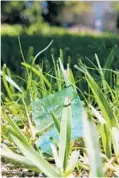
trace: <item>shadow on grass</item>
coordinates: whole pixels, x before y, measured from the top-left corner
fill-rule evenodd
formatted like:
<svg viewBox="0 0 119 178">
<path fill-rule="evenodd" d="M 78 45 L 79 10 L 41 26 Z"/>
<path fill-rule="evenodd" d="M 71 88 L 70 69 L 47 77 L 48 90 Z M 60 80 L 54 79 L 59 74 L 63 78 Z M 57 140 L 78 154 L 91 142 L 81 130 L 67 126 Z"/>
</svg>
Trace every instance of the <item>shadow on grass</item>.
<svg viewBox="0 0 119 178">
<path fill-rule="evenodd" d="M 115 44 L 119 47 L 119 38 L 116 36 L 110 36 L 102 35 L 98 36 L 80 35 L 75 34 L 69 35 L 71 34 L 59 35 L 52 35 L 48 34 L 50 35 L 35 35 L 31 36 L 25 35 L 20 36 L 22 46 L 25 59 L 30 64 L 32 60 L 32 56 L 36 55 L 39 51 L 46 47 L 50 42 L 53 38 L 54 41 L 50 48 L 42 54 L 41 54 L 37 60 L 37 64 L 44 60 L 45 65 L 44 66 L 44 70 L 47 71 L 52 67 L 52 59 L 51 54 L 53 54 L 55 59 L 57 60 L 60 54 L 60 49 L 62 49 L 63 53 L 64 63 L 65 65 L 68 61 L 75 74 L 75 71 L 73 67 L 74 64 L 77 64 L 80 59 L 88 65 L 90 66 L 91 65 L 87 59 L 85 57 L 89 58 L 95 65 L 96 62 L 94 56 L 95 52 L 99 57 L 102 67 L 111 49 Z M 1 51 L 2 60 L 2 64 L 6 63 L 9 68 L 16 74 L 14 75 L 21 75 L 22 69 L 20 65 L 22 61 L 23 60 L 21 55 L 17 37 L 15 36 L 2 36 L 1 38 L 2 42 Z M 114 62 L 112 68 L 119 68 L 119 61 L 116 57 Z"/>
</svg>

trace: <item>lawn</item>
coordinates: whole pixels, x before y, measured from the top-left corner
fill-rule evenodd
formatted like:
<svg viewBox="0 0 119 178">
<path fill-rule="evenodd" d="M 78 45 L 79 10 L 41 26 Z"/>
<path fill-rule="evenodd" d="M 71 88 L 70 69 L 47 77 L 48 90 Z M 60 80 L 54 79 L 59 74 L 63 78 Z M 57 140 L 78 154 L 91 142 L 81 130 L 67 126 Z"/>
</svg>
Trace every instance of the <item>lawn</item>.
<svg viewBox="0 0 119 178">
<path fill-rule="evenodd" d="M 2 104 L 1 108 L 2 114 L 2 140 L 1 144 L 2 154 L 2 161 L 6 166 L 8 162 L 13 165 L 15 170 L 19 170 L 19 167 L 23 173 L 26 169 L 31 171 L 35 176 L 62 177 L 80 176 L 103 177 L 119 177 L 119 86 L 119 39 L 117 35 L 105 34 L 97 35 L 85 34 L 72 34 L 68 33 L 60 34 L 53 33 L 41 35 L 20 35 L 20 40 L 15 36 L 7 35 L 2 35 L 2 63 L 4 64 L 1 72 L 3 89 L 1 94 Z M 43 49 L 50 43 L 53 38 L 54 41 L 48 49 L 38 56 L 37 53 Z M 23 176 L 23 174 L 18 173 L 18 176 Z M 4 171 L 4 175 L 8 174 Z"/>
<path fill-rule="evenodd" d="M 86 57 L 90 59 L 95 65 L 96 63 L 94 55 L 96 53 L 98 56 L 100 60 L 101 65 L 103 66 L 110 51 L 114 45 L 115 45 L 119 46 L 119 36 L 117 35 L 106 33 L 102 34 L 98 34 L 78 33 L 72 33 L 64 30 L 64 31 L 57 29 L 57 28 L 53 30 L 49 30 L 46 32 L 40 32 L 35 35 L 31 34 L 32 35 L 26 34 L 23 35 L 20 31 L 17 35 L 9 31 L 8 29 L 6 33 L 5 32 L 5 28 L 9 29 L 11 27 L 7 27 L 2 29 L 2 38 L 1 36 L 2 44 L 1 48 L 2 54 L 2 64 L 5 63 L 17 74 L 21 73 L 19 66 L 22 60 L 18 41 L 18 36 L 20 36 L 21 43 L 23 51 L 25 58 L 25 60 L 29 62 L 31 57 L 31 56 L 35 56 L 38 52 L 45 48 L 50 42 L 52 40 L 54 40 L 52 44 L 49 49 L 40 55 L 37 60 L 37 63 L 41 63 L 42 61 L 46 62 L 48 66 L 47 67 L 46 71 L 50 68 L 52 67 L 52 59 L 51 55 L 54 55 L 54 58 L 57 60 L 60 54 L 60 49 L 62 49 L 63 53 L 64 61 L 65 65 L 68 61 L 70 64 L 73 71 L 73 65 L 79 62 L 80 59 L 87 64 L 90 65 L 89 61 L 86 58 Z M 113 63 L 112 67 L 116 69 L 119 64 L 117 57 Z M 13 29 L 16 28 L 16 32 L 18 30 L 15 26 Z"/>
</svg>

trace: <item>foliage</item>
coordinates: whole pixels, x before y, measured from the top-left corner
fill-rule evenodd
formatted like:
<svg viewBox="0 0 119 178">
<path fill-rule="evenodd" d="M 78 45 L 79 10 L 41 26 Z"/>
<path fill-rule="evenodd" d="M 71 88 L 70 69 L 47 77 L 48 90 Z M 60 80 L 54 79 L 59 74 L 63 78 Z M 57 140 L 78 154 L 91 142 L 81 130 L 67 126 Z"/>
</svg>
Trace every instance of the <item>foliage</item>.
<svg viewBox="0 0 119 178">
<path fill-rule="evenodd" d="M 89 4 L 88 3 L 86 4 L 82 2 L 76 2 L 54 1 L 45 1 L 41 2 L 35 1 L 21 1 L 23 2 L 15 1 L 2 1 L 1 5 L 2 7 L 2 12 L 1 10 L 2 16 L 2 23 L 15 24 L 23 24 L 24 26 L 33 25 L 33 23 L 41 23 L 41 21 L 44 21 L 50 24 L 51 25 L 61 26 L 61 23 L 58 18 L 61 13 L 62 10 L 71 8 L 70 9 L 70 11 L 71 11 L 75 14 L 87 11 L 89 8 L 88 9 Z"/>
<path fill-rule="evenodd" d="M 112 7 L 113 5 L 114 10 L 118 13 L 119 13 L 119 2 L 113 2 Z"/>
<path fill-rule="evenodd" d="M 38 57 L 36 62 L 41 65 L 43 60 L 44 61 L 43 70 L 47 72 L 48 72 L 53 65 L 52 58 L 53 55 L 55 59 L 58 59 L 60 53 L 60 49 L 63 49 L 64 66 L 65 64 L 65 67 L 68 61 L 75 75 L 77 80 L 80 80 L 79 76 L 79 71 L 74 70 L 73 65 L 77 63 L 81 60 L 91 67 L 91 64 L 88 59 L 92 59 L 90 60 L 95 64 L 96 64 L 95 55 L 94 56 L 95 52 L 98 56 L 100 60 L 101 65 L 104 66 L 106 58 L 107 58 L 109 53 L 111 49 L 114 44 L 117 44 L 117 49 L 115 49 L 113 56 L 113 62 L 111 65 L 113 69 L 118 69 L 118 60 L 119 52 L 118 54 L 119 39 L 118 35 L 105 34 L 103 35 L 93 35 L 80 33 L 74 34 L 72 34 L 63 29 L 58 29 L 54 27 L 50 28 L 47 24 L 41 27 L 38 23 L 36 25 L 31 26 L 27 29 L 25 29 L 27 35 L 24 34 L 20 35 L 21 34 L 20 30 L 21 30 L 19 26 L 17 26 L 17 30 L 14 30 L 14 27 L 3 26 L 2 29 L 2 39 L 1 37 L 2 43 L 1 49 L 2 55 L 2 64 L 6 63 L 9 68 L 18 75 L 22 72 L 23 72 L 23 68 L 19 68 L 20 63 L 22 62 L 21 55 L 19 48 L 18 40 L 15 34 L 19 35 L 22 42 L 23 50 L 26 62 L 31 63 L 33 56 L 34 56 L 53 39 L 54 41 L 49 50 L 42 54 Z M 37 33 L 36 34 L 32 35 L 33 32 Z M 82 84 L 82 82 L 80 82 L 80 87 Z M 39 31 L 36 30 L 39 28 Z M 23 29 L 23 33 L 25 33 L 24 31 Z M 29 44 L 31 45 L 29 48 Z"/>
<path fill-rule="evenodd" d="M 83 12 L 84 13 L 90 10 L 91 8 L 91 2 L 87 3 L 89 2 L 84 3 L 84 2 L 68 1 L 65 1 L 64 4 L 64 8 L 62 9 L 71 9 L 69 10 L 75 14 L 79 14 Z"/>
<path fill-rule="evenodd" d="M 58 18 L 57 18 L 60 13 L 61 13 L 61 9 L 64 8 L 65 2 L 63 1 L 46 1 L 47 5 L 47 12 L 46 13 L 42 13 L 44 21 L 45 21 L 52 25 L 56 25 L 60 26 L 60 23 L 58 22 Z"/>
<path fill-rule="evenodd" d="M 42 19 L 40 6 L 40 2 L 36 1 L 33 1 L 32 4 L 28 4 L 31 2 L 24 1 L 18 2 L 20 1 L 2 1 L 1 3 L 2 9 L 1 7 L 2 12 L 1 10 L 2 16 L 2 23 L 15 24 L 21 24 L 26 25 L 26 26 L 37 22 L 41 23 Z"/>
<path fill-rule="evenodd" d="M 89 176 L 100 177 L 119 176 L 119 108 L 119 72 L 105 67 L 111 67 L 113 63 L 113 57 L 117 48 L 114 46 L 105 62 L 104 67 L 102 67 L 97 55 L 95 55 L 96 65 L 90 61 L 92 65 L 90 68 L 81 61 L 76 67 L 82 75 L 80 75 L 81 82 L 86 81 L 88 86 L 88 92 L 84 92 L 80 87 L 77 87 L 79 94 L 83 96 L 83 101 L 85 109 L 83 117 L 83 124 L 84 134 L 83 143 L 81 142 L 81 138 L 72 143 L 70 135 L 71 133 L 71 122 L 72 118 L 70 100 L 69 98 L 65 98 L 64 104 L 67 104 L 63 109 L 62 117 L 60 125 L 56 122 L 54 123 L 60 133 L 58 144 L 54 141 L 51 145 L 52 155 L 44 155 L 34 146 L 37 136 L 34 132 L 35 126 L 31 113 L 31 109 L 30 104 L 34 99 L 43 97 L 55 92 L 59 89 L 58 88 L 62 89 L 65 86 L 58 84 L 61 79 L 58 73 L 57 62 L 54 58 L 54 67 L 49 73 L 44 73 L 41 67 L 35 63 L 32 63 L 33 57 L 31 63 L 27 64 L 28 67 L 24 69 L 24 80 L 25 86 L 19 86 L 11 79 L 13 78 L 9 68 L 4 65 L 1 73 L 2 75 L 2 79 L 6 92 L 2 93 L 2 157 L 6 158 L 14 164 L 18 164 L 36 172 L 44 172 L 49 177 L 67 177 L 71 175 L 74 169 L 76 169 L 80 177 L 83 171 L 89 172 Z M 52 158 L 55 161 L 54 166 L 49 163 Z M 63 53 L 60 49 L 60 57 L 62 60 Z M 52 114 L 56 121 L 57 116 Z M 110 65 L 106 62 L 110 59 Z M 107 80 L 108 76 L 111 80 Z M 49 85 L 50 90 L 47 89 Z"/>
</svg>

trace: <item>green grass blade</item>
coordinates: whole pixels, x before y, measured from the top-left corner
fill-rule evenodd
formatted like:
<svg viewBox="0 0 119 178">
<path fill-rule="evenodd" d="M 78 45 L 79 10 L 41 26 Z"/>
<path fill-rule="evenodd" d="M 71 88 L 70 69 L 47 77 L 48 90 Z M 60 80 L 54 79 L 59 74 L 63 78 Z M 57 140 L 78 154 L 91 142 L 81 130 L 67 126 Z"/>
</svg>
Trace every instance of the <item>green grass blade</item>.
<svg viewBox="0 0 119 178">
<path fill-rule="evenodd" d="M 66 87 L 70 86 L 69 85 L 69 82 L 67 70 L 65 70 L 61 60 L 59 57 L 59 64 L 62 74 L 63 75 Z"/>
<path fill-rule="evenodd" d="M 69 67 L 68 73 L 69 83 L 75 87 L 76 85 L 74 77 L 71 69 Z"/>
<path fill-rule="evenodd" d="M 10 135 L 12 139 L 12 141 L 13 139 L 15 143 L 26 157 L 29 158 L 30 161 L 48 176 L 51 177 L 60 177 L 60 175 L 56 172 L 55 171 L 53 167 L 42 157 L 44 156 L 42 156 L 37 152 L 33 149 L 29 147 L 28 146 L 26 143 L 21 142 L 21 140 L 17 137 L 14 135 L 10 134 Z"/>
<path fill-rule="evenodd" d="M 63 166 L 63 170 L 65 173 L 66 167 L 67 169 L 68 160 L 70 149 L 71 132 L 71 120 L 72 116 L 71 107 L 71 102 L 68 97 L 66 97 L 64 103 L 64 107 L 62 116 L 61 120 L 60 133 L 59 151 L 59 157 Z"/>
<path fill-rule="evenodd" d="M 22 45 L 21 44 L 20 37 L 18 37 L 18 41 L 21 54 L 23 60 L 25 63 L 25 58 L 23 52 Z M 29 74 L 28 71 L 28 69 L 26 69 L 27 76 Z"/>
<path fill-rule="evenodd" d="M 55 113 L 52 112 L 51 115 L 52 113 L 52 117 L 56 128 L 58 132 L 59 134 L 60 132 L 60 124 L 59 120 L 55 114 Z"/>
<path fill-rule="evenodd" d="M 15 165 L 16 168 L 16 166 L 26 168 L 29 170 L 36 172 L 40 172 L 40 169 L 39 169 L 35 166 L 25 157 L 15 153 L 11 151 L 6 151 L 3 149 L 1 149 L 1 154 L 2 158 L 8 159 L 7 160 L 11 163 Z"/>
<path fill-rule="evenodd" d="M 58 168 L 62 169 L 62 166 L 61 161 L 58 154 L 57 150 L 54 144 L 50 143 L 50 144 L 52 151 L 55 162 L 55 163 L 57 167 Z"/>
<path fill-rule="evenodd" d="M 112 48 L 112 49 L 108 56 L 104 65 L 104 68 L 107 69 L 109 69 L 111 67 L 115 57 L 117 49 L 118 49 L 116 45 Z M 109 77 L 109 72 L 106 70 L 105 69 L 104 73 L 105 78 L 108 79 Z"/>
<path fill-rule="evenodd" d="M 38 56 L 48 49 L 51 45 L 53 43 L 53 39 L 48 45 L 49 46 L 47 46 L 36 55 L 33 60 L 33 64 L 35 64 L 35 62 Z"/>
<path fill-rule="evenodd" d="M 107 100 L 99 87 L 93 78 L 89 73 L 86 73 L 86 78 L 89 85 L 93 93 L 97 103 L 98 103 L 99 106 L 101 111 L 102 111 L 102 113 L 104 117 L 108 123 L 110 127 L 113 126 L 118 126 L 118 123 L 115 116 L 114 115 L 112 109 L 111 109 L 109 104 Z"/>
<path fill-rule="evenodd" d="M 12 123 L 12 125 L 8 127 L 9 126 L 5 126 L 4 128 L 4 132 L 17 146 L 20 150 L 23 155 L 35 166 L 48 176 L 51 177 L 61 177 L 59 173 L 57 173 L 51 165 L 44 159 L 42 155 L 33 148 L 28 142 L 15 123 L 14 122 L 14 125 L 12 121 L 10 124 Z M 10 119 L 9 119 L 10 121 L 12 120 Z M 11 126 L 13 125 L 14 127 Z"/>
<path fill-rule="evenodd" d="M 33 125 L 30 117 L 29 114 L 26 103 L 25 102 L 23 98 L 22 97 L 22 101 L 25 109 L 26 115 L 28 121 L 29 127 L 31 132 L 32 138 L 35 138 L 34 126 Z"/>
<path fill-rule="evenodd" d="M 84 68 L 83 68 L 80 70 L 80 68 L 76 67 L 78 69 L 83 72 L 85 75 L 85 77 L 90 88 L 91 89 L 96 101 L 97 102 L 99 106 L 103 116 L 106 120 L 110 129 L 112 126 L 116 126 L 117 128 L 118 124 L 116 117 L 115 117 L 111 108 L 109 104 L 109 103 L 105 97 L 105 96 L 95 81 L 88 71 Z"/>
<path fill-rule="evenodd" d="M 60 68 L 59 67 L 58 60 L 56 63 L 54 57 L 52 54 L 53 65 L 54 67 L 55 77 L 58 88 L 59 92 L 61 90 L 62 86 L 62 81 L 59 79 L 62 79 L 61 72 Z"/>
<path fill-rule="evenodd" d="M 0 73 L 3 77 L 4 74 L 4 79 L 10 84 L 13 86 L 15 87 L 13 88 L 15 88 L 20 92 L 22 92 L 21 88 L 17 85 L 15 81 L 13 80 L 8 76 L 3 73 L 3 71 L 0 71 Z"/>
<path fill-rule="evenodd" d="M 103 124 L 105 125 L 101 125 L 101 131 L 102 145 L 105 153 L 108 158 L 111 158 L 112 154 L 111 143 L 112 143 L 110 130 L 107 125 Z"/>
<path fill-rule="evenodd" d="M 32 66 L 27 63 L 21 63 L 22 65 L 29 69 L 33 72 L 38 76 L 41 78 L 43 78 L 43 79 L 48 87 L 51 88 L 51 84 L 50 83 L 44 75 L 43 75 L 41 70 L 37 70 L 36 68 Z"/>
<path fill-rule="evenodd" d="M 6 73 L 9 78 L 11 79 L 12 77 L 12 75 L 10 70 L 7 66 L 6 71 Z M 12 93 L 15 93 L 15 89 L 12 84 L 11 86 L 10 84 L 10 89 Z"/>
<path fill-rule="evenodd" d="M 106 126 L 103 126 L 102 131 L 102 139 L 103 147 L 105 152 L 108 157 L 109 158 L 110 158 L 112 154 L 111 147 L 111 142 L 112 140 L 110 139 L 111 135 L 111 128 L 113 127 L 117 127 L 119 128 L 118 122 L 117 119 L 113 113 L 113 112 L 105 96 L 93 78 L 88 71 L 87 71 L 85 67 L 82 67 L 81 70 L 79 69 L 81 68 L 76 67 L 76 68 L 83 72 L 84 74 L 85 72 L 85 77 L 89 86 L 92 91 L 94 97 L 99 107 L 104 118 L 106 122 Z"/>
<path fill-rule="evenodd" d="M 113 127 L 112 130 L 113 142 L 114 146 L 114 150 L 115 154 L 118 158 L 118 163 L 119 161 L 119 129 L 118 129 L 115 127 Z"/>
<path fill-rule="evenodd" d="M 102 68 L 98 57 L 96 53 L 95 55 L 96 61 L 98 65 L 98 70 L 100 74 L 102 82 L 102 85 L 105 92 L 106 92 L 106 83 L 104 75 L 103 70 Z"/>
<path fill-rule="evenodd" d="M 64 50 L 60 49 L 60 58 L 63 65 L 64 60 L 63 55 L 63 51 Z"/>
<path fill-rule="evenodd" d="M 105 124 L 106 122 L 104 118 L 102 116 L 99 111 L 95 109 L 95 106 L 94 108 L 91 104 L 90 106 L 92 114 L 96 117 L 101 124 Z"/>
<path fill-rule="evenodd" d="M 114 62 L 115 57 L 119 58 L 117 56 L 117 54 L 119 50 L 119 49 L 116 44 L 112 49 L 108 56 L 104 65 L 104 69 L 110 69 L 112 65 Z M 111 84 L 112 80 L 112 75 L 111 77 L 112 73 L 112 72 L 108 70 L 104 70 L 104 73 L 103 71 L 106 80 L 109 81 L 110 81 L 111 86 L 113 86 L 113 84 Z"/>
<path fill-rule="evenodd" d="M 63 79 L 61 70 L 60 69 L 58 62 L 57 63 L 57 78 L 59 79 Z M 62 81 L 61 80 L 57 80 L 57 83 L 59 91 L 61 91 L 62 87 Z"/>
<path fill-rule="evenodd" d="M 97 135 L 95 126 L 91 120 L 91 116 L 89 114 L 89 119 L 86 114 L 85 112 L 84 115 L 83 119 L 84 131 L 84 137 L 86 146 L 89 159 L 89 165 L 91 169 L 91 176 L 94 177 L 104 177 L 102 167 L 100 155 L 99 145 L 97 141 Z"/>
<path fill-rule="evenodd" d="M 13 96 L 7 81 L 6 80 L 5 70 L 6 66 L 4 65 L 3 67 L 2 78 L 4 86 L 10 100 L 13 100 Z"/>
<path fill-rule="evenodd" d="M 25 58 L 23 52 L 21 43 L 20 38 L 21 37 L 18 37 L 18 41 L 21 54 L 23 60 L 25 63 Z"/>
</svg>

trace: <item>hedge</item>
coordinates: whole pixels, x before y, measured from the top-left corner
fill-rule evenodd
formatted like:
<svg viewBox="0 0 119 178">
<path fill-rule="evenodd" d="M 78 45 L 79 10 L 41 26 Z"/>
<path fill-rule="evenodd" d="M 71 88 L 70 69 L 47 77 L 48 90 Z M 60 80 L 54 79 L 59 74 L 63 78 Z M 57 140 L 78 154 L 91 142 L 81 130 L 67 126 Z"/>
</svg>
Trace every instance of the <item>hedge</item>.
<svg viewBox="0 0 119 178">
<path fill-rule="evenodd" d="M 74 64 L 78 63 L 78 60 L 82 59 L 83 61 L 89 65 L 91 64 L 89 62 L 85 57 L 89 58 L 92 62 L 96 63 L 94 55 L 96 53 L 99 57 L 102 67 L 110 51 L 115 44 L 119 47 L 119 37 L 116 35 L 94 35 L 66 34 L 59 35 L 55 34 L 48 34 L 46 35 L 21 35 L 20 38 L 23 51 L 25 58 L 27 62 L 30 62 L 31 58 L 31 56 L 36 54 L 41 50 L 47 46 L 53 38 L 54 41 L 50 48 L 42 54 L 41 54 L 37 60 L 37 63 L 40 63 L 42 61 L 48 62 L 49 68 L 52 66 L 52 59 L 51 55 L 53 54 L 56 60 L 57 58 L 58 60 L 60 48 L 61 49 L 62 49 L 64 57 L 65 64 L 70 61 L 72 69 Z M 21 74 L 21 70 L 20 64 L 22 60 L 22 58 L 18 42 L 18 37 L 16 36 L 11 36 L 3 35 L 1 38 L 2 43 L 1 46 L 1 50 L 2 64 L 6 63 L 9 68 L 16 74 Z M 116 57 L 112 67 L 115 68 L 119 68 L 119 61 Z"/>
</svg>

